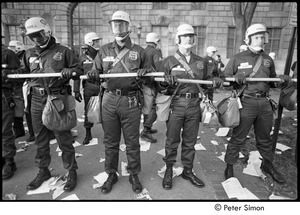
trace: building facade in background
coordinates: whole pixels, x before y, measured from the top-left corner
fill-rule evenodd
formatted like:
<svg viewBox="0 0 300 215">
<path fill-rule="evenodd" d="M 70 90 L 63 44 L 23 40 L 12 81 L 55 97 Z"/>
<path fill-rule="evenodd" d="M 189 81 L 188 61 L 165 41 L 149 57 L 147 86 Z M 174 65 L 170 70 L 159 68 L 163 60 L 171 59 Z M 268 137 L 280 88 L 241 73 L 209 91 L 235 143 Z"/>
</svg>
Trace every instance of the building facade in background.
<svg viewBox="0 0 300 215">
<path fill-rule="evenodd" d="M 2 34 L 5 35 L 5 45 L 11 40 L 23 40 L 27 47 L 33 46 L 25 36 L 24 23 L 29 17 L 38 16 L 44 17 L 49 23 L 52 29 L 53 34 L 61 44 L 67 46 L 79 54 L 80 52 L 80 47 L 84 42 L 84 35 L 89 32 L 94 31 L 102 37 L 101 43 L 105 44 L 114 40 L 108 21 L 109 21 L 114 11 L 123 10 L 130 14 L 132 22 L 132 32 L 131 37 L 134 43 L 140 44 L 142 47 L 146 47 L 145 39 L 148 32 L 155 32 L 159 34 L 161 38 L 162 50 L 163 58 L 174 53 L 177 47 L 174 40 L 176 32 L 176 28 L 183 23 L 188 23 L 192 25 L 197 33 L 196 44 L 194 52 L 203 57 L 207 46 L 216 46 L 225 64 L 234 53 L 235 39 L 235 24 L 230 6 L 230 2 L 101 2 L 84 2 L 80 3 L 72 2 L 5 2 L 1 4 L 1 24 Z M 277 69 L 280 74 L 283 70 L 287 54 L 290 39 L 292 32 L 292 27 L 288 22 L 289 14 L 292 2 L 258 2 L 252 21 L 252 23 L 265 23 L 270 34 L 269 43 L 266 47 L 266 53 L 275 52 L 277 57 L 276 62 Z M 297 60 L 297 50 L 295 49 L 293 59 Z"/>
</svg>

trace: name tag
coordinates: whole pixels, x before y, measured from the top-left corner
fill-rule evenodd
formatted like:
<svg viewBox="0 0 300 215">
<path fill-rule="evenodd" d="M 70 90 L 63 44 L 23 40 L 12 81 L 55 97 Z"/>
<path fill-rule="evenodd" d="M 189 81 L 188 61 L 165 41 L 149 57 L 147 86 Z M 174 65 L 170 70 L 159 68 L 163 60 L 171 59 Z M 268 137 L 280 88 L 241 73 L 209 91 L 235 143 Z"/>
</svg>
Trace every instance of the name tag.
<svg viewBox="0 0 300 215">
<path fill-rule="evenodd" d="M 245 63 L 241 63 L 239 67 L 237 68 L 240 69 L 245 69 L 252 68 L 252 65 L 248 65 L 250 64 L 247 62 Z"/>
<path fill-rule="evenodd" d="M 92 64 L 92 62 L 88 60 L 86 60 L 82 63 L 85 64 Z"/>
<path fill-rule="evenodd" d="M 37 57 L 30 57 L 29 60 L 30 65 L 32 63 L 39 63 L 39 60 L 37 60 Z"/>
<path fill-rule="evenodd" d="M 114 62 L 115 60 L 114 56 L 108 56 L 104 58 L 103 61 L 104 62 Z"/>
</svg>

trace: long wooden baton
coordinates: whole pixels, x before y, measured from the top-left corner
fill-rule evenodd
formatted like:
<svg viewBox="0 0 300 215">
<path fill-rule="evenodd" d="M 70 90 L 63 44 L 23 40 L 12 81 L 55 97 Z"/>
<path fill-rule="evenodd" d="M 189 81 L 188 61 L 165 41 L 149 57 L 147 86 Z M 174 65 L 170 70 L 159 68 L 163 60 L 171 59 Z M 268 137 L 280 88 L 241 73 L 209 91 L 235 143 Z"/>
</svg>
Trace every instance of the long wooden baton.
<svg viewBox="0 0 300 215">
<path fill-rule="evenodd" d="M 186 79 L 177 79 L 176 81 L 183 83 L 190 83 L 201 84 L 212 85 L 213 83 L 213 81 L 207 80 L 202 80 Z M 165 79 L 163 78 L 154 78 L 155 81 L 165 81 Z M 229 86 L 231 84 L 228 82 L 223 82 L 224 87 L 225 86 Z"/>
<path fill-rule="evenodd" d="M 272 82 L 279 82 L 282 80 L 279 78 L 246 78 L 246 81 L 252 82 L 255 81 Z M 230 81 L 231 82 L 235 81 L 235 78 L 225 78 L 226 81 Z M 297 82 L 297 79 L 291 79 L 292 82 Z"/>
</svg>

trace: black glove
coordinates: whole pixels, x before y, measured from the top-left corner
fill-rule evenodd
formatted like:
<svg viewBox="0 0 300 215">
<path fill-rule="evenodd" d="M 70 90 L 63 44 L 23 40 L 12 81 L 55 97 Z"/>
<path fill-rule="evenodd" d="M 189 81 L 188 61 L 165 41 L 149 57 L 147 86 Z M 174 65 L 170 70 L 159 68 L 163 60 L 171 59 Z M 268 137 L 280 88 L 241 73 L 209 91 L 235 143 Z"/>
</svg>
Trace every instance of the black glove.
<svg viewBox="0 0 300 215">
<path fill-rule="evenodd" d="M 245 84 L 246 82 L 246 78 L 245 74 L 239 73 L 233 76 L 235 78 L 235 82 L 237 82 L 239 84 Z"/>
<path fill-rule="evenodd" d="M 278 77 L 280 78 L 282 83 L 287 83 L 291 81 L 291 77 L 287 75 L 279 75 Z"/>
<path fill-rule="evenodd" d="M 170 85 L 174 85 L 175 84 L 177 80 L 176 76 L 170 75 L 164 75 L 165 81 L 166 82 Z"/>
<path fill-rule="evenodd" d="M 213 83 L 213 88 L 219 88 L 223 86 L 223 80 L 221 78 L 215 77 L 212 79 Z"/>
<path fill-rule="evenodd" d="M 72 70 L 68 68 L 64 68 L 61 72 L 62 77 L 67 79 L 71 79 L 72 78 L 73 80 L 73 71 Z"/>
<path fill-rule="evenodd" d="M 10 109 L 14 109 L 16 105 L 12 97 L 7 97 L 9 98 L 5 98 L 6 101 Z"/>
<path fill-rule="evenodd" d="M 139 77 L 143 76 L 147 73 L 151 72 L 151 69 L 143 68 L 139 69 L 137 71 L 137 76 Z"/>
<path fill-rule="evenodd" d="M 100 81 L 100 75 L 99 77 L 100 73 L 98 70 L 91 70 L 86 73 L 88 79 L 89 79 L 93 81 L 98 81 L 96 82 Z"/>
<path fill-rule="evenodd" d="M 75 99 L 79 102 L 83 101 L 82 100 L 82 96 L 80 92 L 75 92 Z"/>
<path fill-rule="evenodd" d="M 8 78 L 7 77 L 8 74 L 11 74 L 11 70 L 6 69 L 2 69 L 2 83 L 8 82 L 7 81 Z"/>
</svg>

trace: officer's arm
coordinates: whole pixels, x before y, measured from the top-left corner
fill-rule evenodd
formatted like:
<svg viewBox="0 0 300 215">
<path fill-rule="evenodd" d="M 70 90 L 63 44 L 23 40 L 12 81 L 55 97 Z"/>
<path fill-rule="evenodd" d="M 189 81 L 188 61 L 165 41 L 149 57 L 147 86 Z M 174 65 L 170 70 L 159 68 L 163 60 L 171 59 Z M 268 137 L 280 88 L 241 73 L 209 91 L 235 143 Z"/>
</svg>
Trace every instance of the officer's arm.
<svg viewBox="0 0 300 215">
<path fill-rule="evenodd" d="M 270 73 L 269 77 L 271 78 L 275 78 L 277 76 L 275 66 L 273 59 L 270 64 L 269 71 L 270 69 Z M 279 82 L 269 82 L 269 86 L 272 88 L 277 88 L 279 86 Z"/>
</svg>

